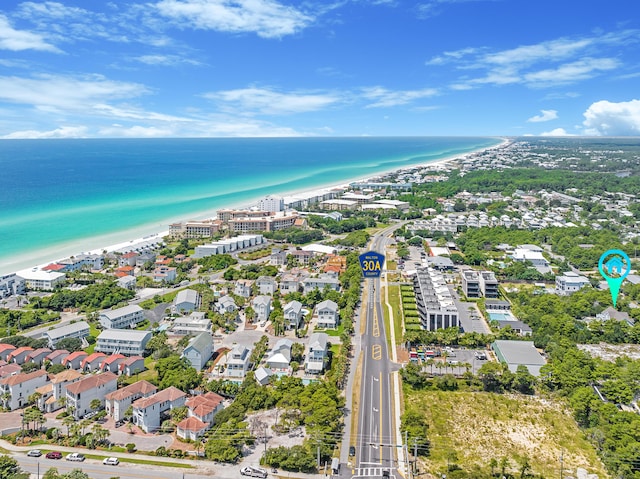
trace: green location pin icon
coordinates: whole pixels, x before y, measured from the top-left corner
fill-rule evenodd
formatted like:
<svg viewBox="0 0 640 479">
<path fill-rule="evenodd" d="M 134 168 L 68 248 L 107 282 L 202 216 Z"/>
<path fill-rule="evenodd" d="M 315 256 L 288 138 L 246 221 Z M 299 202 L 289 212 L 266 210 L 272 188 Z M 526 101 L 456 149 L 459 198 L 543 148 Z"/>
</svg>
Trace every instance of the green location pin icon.
<svg viewBox="0 0 640 479">
<path fill-rule="evenodd" d="M 616 307 L 618 297 L 621 285 L 623 281 L 629 273 L 631 269 L 631 264 L 630 259 L 626 253 L 617 249 L 611 249 L 602 254 L 599 260 L 598 267 L 600 273 L 608 283 L 614 307 Z"/>
</svg>

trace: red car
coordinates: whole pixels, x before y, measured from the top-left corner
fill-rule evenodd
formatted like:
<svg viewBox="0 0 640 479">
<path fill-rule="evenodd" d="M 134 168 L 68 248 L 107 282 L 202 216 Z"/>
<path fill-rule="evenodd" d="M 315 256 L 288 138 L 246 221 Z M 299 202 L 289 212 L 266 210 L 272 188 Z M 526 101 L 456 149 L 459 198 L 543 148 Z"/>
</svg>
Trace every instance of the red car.
<svg viewBox="0 0 640 479">
<path fill-rule="evenodd" d="M 52 452 L 48 452 L 45 457 L 48 459 L 60 459 L 62 458 L 62 454 L 60 452 L 54 451 L 50 451 Z"/>
</svg>

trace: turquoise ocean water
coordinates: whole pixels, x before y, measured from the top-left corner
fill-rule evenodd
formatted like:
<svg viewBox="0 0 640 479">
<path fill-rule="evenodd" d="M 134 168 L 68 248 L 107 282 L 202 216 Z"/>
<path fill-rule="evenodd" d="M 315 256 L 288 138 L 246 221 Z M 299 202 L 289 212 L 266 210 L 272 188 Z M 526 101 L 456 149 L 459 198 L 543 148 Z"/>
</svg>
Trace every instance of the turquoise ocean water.
<svg viewBox="0 0 640 479">
<path fill-rule="evenodd" d="M 248 204 L 266 194 L 298 192 L 341 183 L 412 165 L 423 164 L 495 145 L 501 141 L 495 138 L 410 138 L 292 138 L 248 139 L 166 139 L 0 140 L 0 273 L 5 273 L 83 251 L 87 251 L 167 229 L 168 224 L 173 221 L 212 216 L 215 209 Z"/>
</svg>

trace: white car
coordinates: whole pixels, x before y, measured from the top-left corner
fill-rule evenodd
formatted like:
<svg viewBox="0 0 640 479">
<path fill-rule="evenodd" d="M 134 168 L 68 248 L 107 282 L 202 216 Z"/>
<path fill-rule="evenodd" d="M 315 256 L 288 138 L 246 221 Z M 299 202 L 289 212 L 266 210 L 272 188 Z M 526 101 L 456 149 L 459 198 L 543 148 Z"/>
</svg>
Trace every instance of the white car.
<svg viewBox="0 0 640 479">
<path fill-rule="evenodd" d="M 103 460 L 103 464 L 106 465 L 110 465 L 117 466 L 119 463 L 119 459 L 115 457 L 108 457 Z"/>
<path fill-rule="evenodd" d="M 85 456 L 83 454 L 79 453 L 71 453 L 66 456 L 66 460 L 68 461 L 81 462 L 85 460 Z"/>
</svg>

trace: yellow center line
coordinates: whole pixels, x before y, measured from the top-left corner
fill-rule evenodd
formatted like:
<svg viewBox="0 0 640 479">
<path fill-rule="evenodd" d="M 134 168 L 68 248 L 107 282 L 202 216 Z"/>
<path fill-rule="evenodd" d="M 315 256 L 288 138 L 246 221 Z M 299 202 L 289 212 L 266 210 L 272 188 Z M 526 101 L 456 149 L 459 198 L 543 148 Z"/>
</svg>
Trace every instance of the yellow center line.
<svg viewBox="0 0 640 479">
<path fill-rule="evenodd" d="M 379 412 L 380 417 L 379 420 L 379 444 L 383 444 L 382 438 L 382 434 L 383 426 L 382 428 L 383 421 L 382 409 L 383 410 L 382 404 L 383 406 L 382 400 L 383 396 L 382 391 L 383 391 L 382 380 L 382 372 L 379 373 L 379 383 L 378 381 L 380 393 Z M 381 447 L 380 452 L 380 464 L 383 465 L 383 453 Z"/>
</svg>

